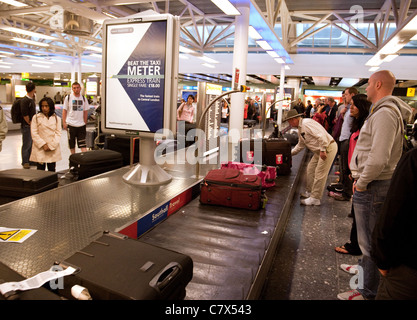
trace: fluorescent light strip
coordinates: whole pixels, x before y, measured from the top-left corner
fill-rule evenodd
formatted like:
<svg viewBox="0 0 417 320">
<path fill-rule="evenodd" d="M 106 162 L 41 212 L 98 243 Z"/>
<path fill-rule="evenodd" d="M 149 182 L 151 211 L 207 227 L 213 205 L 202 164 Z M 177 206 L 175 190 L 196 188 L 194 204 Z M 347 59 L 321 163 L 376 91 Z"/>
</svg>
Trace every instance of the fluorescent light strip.
<svg viewBox="0 0 417 320">
<path fill-rule="evenodd" d="M 378 66 L 384 61 L 380 58 L 380 54 L 376 53 L 378 54 L 376 54 L 364 64 L 367 66 L 374 67 L 376 66 Z"/>
<path fill-rule="evenodd" d="M 84 47 L 85 49 L 101 53 L 102 52 L 102 48 L 97 47 L 93 46 L 88 46 Z"/>
<path fill-rule="evenodd" d="M 0 68 L 5 68 L 9 69 L 12 67 L 10 66 L 4 65 L 0 65 Z"/>
<path fill-rule="evenodd" d="M 203 63 L 202 65 L 207 67 L 210 68 L 215 68 L 215 66 L 207 63 Z"/>
<path fill-rule="evenodd" d="M 396 54 L 389 54 L 391 55 L 387 55 L 383 60 L 383 62 L 390 62 L 394 60 L 394 59 L 400 55 Z"/>
<path fill-rule="evenodd" d="M 285 64 L 285 61 L 281 58 L 275 58 L 277 59 L 273 59 L 278 63 L 281 64 Z"/>
<path fill-rule="evenodd" d="M 415 16 L 411 21 L 407 23 L 407 25 L 403 27 L 403 30 L 412 31 L 417 31 L 417 16 Z"/>
<path fill-rule="evenodd" d="M 47 68 L 51 68 L 50 67 L 49 65 L 44 65 L 32 64 L 33 67 Z"/>
<path fill-rule="evenodd" d="M 199 58 L 209 63 L 215 63 L 215 64 L 219 63 L 218 61 L 213 59 L 206 56 L 200 56 Z"/>
<path fill-rule="evenodd" d="M 52 65 L 54 63 L 52 62 L 39 60 L 33 59 L 29 59 L 27 60 L 33 62 L 37 63 L 46 64 Z"/>
<path fill-rule="evenodd" d="M 0 2 L 2 2 L 13 6 L 20 7 L 27 6 L 26 4 L 16 1 L 12 0 L 0 0 Z"/>
<path fill-rule="evenodd" d="M 100 58 L 101 60 L 102 56 L 103 55 L 96 53 L 92 53 L 94 54 L 90 54 L 89 57 Z"/>
<path fill-rule="evenodd" d="M 241 13 L 227 0 L 211 0 L 216 6 L 226 14 L 229 15 L 240 15 Z"/>
<path fill-rule="evenodd" d="M 381 68 L 377 66 L 374 67 L 372 67 L 368 70 L 371 72 L 377 71 L 377 70 Z"/>
<path fill-rule="evenodd" d="M 273 50 L 273 49 L 269 44 L 267 41 L 263 40 L 259 40 L 255 42 L 257 43 L 257 44 L 265 50 L 267 51 L 269 50 Z"/>
<path fill-rule="evenodd" d="M 84 63 L 80 64 L 83 66 L 90 67 L 96 67 L 96 65 Z"/>
<path fill-rule="evenodd" d="M 70 61 L 66 60 L 52 59 L 50 60 L 54 62 L 65 63 L 72 63 Z"/>
<path fill-rule="evenodd" d="M 275 58 L 279 58 L 280 56 L 274 51 L 273 51 L 267 50 L 269 51 L 265 51 L 272 57 Z"/>
<path fill-rule="evenodd" d="M 57 38 L 43 34 L 30 31 L 18 28 L 6 26 L 4 25 L 0 25 L 0 29 L 11 32 L 29 36 L 34 37 L 40 38 L 48 40 L 57 40 Z"/>
<path fill-rule="evenodd" d="M 109 17 L 113 18 L 117 18 L 118 17 L 114 15 L 104 11 L 102 11 L 102 13 Z"/>
<path fill-rule="evenodd" d="M 258 40 L 262 39 L 262 37 L 258 32 L 253 26 L 249 26 L 248 33 L 249 31 L 249 36 L 254 40 Z"/>
<path fill-rule="evenodd" d="M 180 45 L 179 47 L 179 51 L 183 53 L 194 53 L 196 52 L 186 47 Z"/>
<path fill-rule="evenodd" d="M 13 63 L 2 61 L 0 61 L 0 64 L 13 65 Z"/>
<path fill-rule="evenodd" d="M 49 47 L 49 44 L 38 42 L 30 40 L 19 38 L 14 38 L 16 37 L 10 39 L 13 41 L 29 44 L 39 46 L 45 47 Z"/>
<path fill-rule="evenodd" d="M 0 50 L 0 54 L 15 55 L 15 54 L 11 52 L 5 51 Z"/>
</svg>

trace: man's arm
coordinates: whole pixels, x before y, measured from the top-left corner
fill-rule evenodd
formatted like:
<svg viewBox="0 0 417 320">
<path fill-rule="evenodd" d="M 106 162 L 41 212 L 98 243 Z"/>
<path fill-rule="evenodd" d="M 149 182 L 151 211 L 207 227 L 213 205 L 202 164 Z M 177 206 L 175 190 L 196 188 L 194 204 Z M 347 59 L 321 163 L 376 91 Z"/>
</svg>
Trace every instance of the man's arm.
<svg viewBox="0 0 417 320">
<path fill-rule="evenodd" d="M 67 115 L 67 110 L 65 109 L 63 109 L 62 113 L 62 117 L 63 129 L 66 130 L 67 130 L 67 125 L 66 121 Z"/>
</svg>

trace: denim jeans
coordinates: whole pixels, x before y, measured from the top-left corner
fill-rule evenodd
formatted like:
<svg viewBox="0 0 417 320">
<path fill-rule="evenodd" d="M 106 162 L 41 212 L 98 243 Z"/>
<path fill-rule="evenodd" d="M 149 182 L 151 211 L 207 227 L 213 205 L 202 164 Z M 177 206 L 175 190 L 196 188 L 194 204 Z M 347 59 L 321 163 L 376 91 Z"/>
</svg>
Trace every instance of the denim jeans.
<svg viewBox="0 0 417 320">
<path fill-rule="evenodd" d="M 22 164 L 29 163 L 29 159 L 31 154 L 32 147 L 32 143 L 31 130 L 29 125 L 24 125 L 21 127 L 22 139 L 22 146 L 21 150 Z"/>
<path fill-rule="evenodd" d="M 363 271 L 363 284 L 357 290 L 367 299 L 374 299 L 377 293 L 380 278 L 380 274 L 376 265 L 371 257 L 372 233 L 376 222 L 387 194 L 391 180 L 375 180 L 368 184 L 367 188 L 368 189 L 362 192 L 356 191 L 353 196 L 353 203 L 357 227 L 358 240 L 360 248 L 363 254 L 363 258 L 359 260 L 360 272 Z"/>
</svg>

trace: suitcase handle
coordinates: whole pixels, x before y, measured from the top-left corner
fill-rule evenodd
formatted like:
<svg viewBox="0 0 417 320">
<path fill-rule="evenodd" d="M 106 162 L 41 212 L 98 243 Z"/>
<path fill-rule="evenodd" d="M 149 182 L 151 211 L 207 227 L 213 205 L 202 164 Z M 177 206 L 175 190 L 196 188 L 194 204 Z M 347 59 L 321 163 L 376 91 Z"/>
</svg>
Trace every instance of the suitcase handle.
<svg viewBox="0 0 417 320">
<path fill-rule="evenodd" d="M 149 282 L 149 285 L 159 291 L 162 291 L 182 269 L 180 265 L 179 264 L 175 262 L 171 262 L 159 273 Z"/>
</svg>

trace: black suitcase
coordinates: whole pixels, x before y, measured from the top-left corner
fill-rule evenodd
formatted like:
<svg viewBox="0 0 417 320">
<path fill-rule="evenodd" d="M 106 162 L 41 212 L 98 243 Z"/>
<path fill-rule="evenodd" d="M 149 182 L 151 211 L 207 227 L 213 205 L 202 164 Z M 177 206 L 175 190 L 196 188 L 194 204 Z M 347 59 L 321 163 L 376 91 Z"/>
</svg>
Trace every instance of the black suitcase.
<svg viewBox="0 0 417 320">
<path fill-rule="evenodd" d="M 185 297 L 187 284 L 191 281 L 193 273 L 193 260 L 188 256 L 180 253 L 132 239 L 117 233 L 105 233 L 101 237 L 59 264 L 63 267 L 71 266 L 77 269 L 75 274 L 64 277 L 64 289 L 59 289 L 59 294 L 68 299 L 73 299 L 70 292 L 73 285 L 78 285 L 84 287 L 88 290 L 92 300 L 179 300 Z"/>
<path fill-rule="evenodd" d="M 290 174 L 292 165 L 291 146 L 290 142 L 282 138 L 266 138 L 260 139 L 241 140 L 239 145 L 238 162 L 253 163 L 257 165 L 275 166 L 277 169 L 277 175 L 286 175 Z"/>
<path fill-rule="evenodd" d="M 123 160 L 123 165 L 125 166 L 130 165 L 131 151 L 131 146 L 130 137 L 125 136 L 125 137 L 116 136 L 110 135 L 106 135 L 105 139 L 104 148 L 107 149 L 119 152 L 122 154 Z M 139 139 L 134 139 L 134 146 L 133 163 L 138 163 L 139 161 L 140 143 Z"/>
<path fill-rule="evenodd" d="M 40 170 L 20 169 L 10 169 L 6 170 L 0 171 L 0 194 L 5 197 L 21 198 L 40 193 L 41 192 L 52 189 L 58 186 L 58 174 L 55 172 L 44 171 Z"/>
<path fill-rule="evenodd" d="M 90 151 L 72 154 L 70 155 L 69 159 L 71 171 L 79 180 L 93 176 L 113 170 L 119 168 L 123 166 L 123 159 L 122 155 L 118 152 L 110 150 L 101 149 L 99 150 L 92 150 Z"/>
<path fill-rule="evenodd" d="M 5 293 L 4 295 L 0 293 L 0 300 L 61 300 L 61 298 L 57 295 L 44 287 L 40 287 L 32 290 L 22 291 L 14 291 Z M 0 262 L 0 283 L 13 282 L 19 282 L 26 279 L 24 277 L 4 264 Z"/>
</svg>

